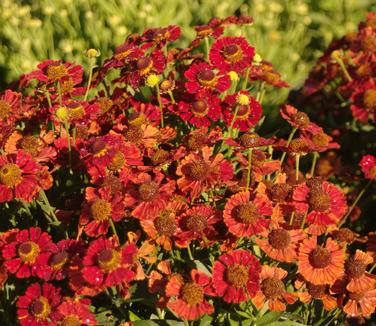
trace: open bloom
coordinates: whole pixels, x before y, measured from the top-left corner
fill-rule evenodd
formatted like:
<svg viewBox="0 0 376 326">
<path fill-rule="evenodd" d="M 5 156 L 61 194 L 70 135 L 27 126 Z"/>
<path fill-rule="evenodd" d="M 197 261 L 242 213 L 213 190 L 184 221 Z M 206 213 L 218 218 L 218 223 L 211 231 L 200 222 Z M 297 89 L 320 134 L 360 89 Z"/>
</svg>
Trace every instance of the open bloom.
<svg viewBox="0 0 376 326">
<path fill-rule="evenodd" d="M 65 326 L 68 325 L 98 325 L 94 315 L 90 310 L 90 299 L 84 298 L 74 297 L 76 298 L 67 298 L 59 305 L 58 310 L 60 314 L 60 323 Z"/>
<path fill-rule="evenodd" d="M 360 167 L 365 176 L 365 178 L 370 179 L 376 180 L 376 157 L 375 157 L 371 155 L 366 155 L 364 156 L 363 156 L 359 164 Z"/>
<path fill-rule="evenodd" d="M 367 317 L 375 312 L 376 304 L 376 288 L 372 288 L 361 292 L 349 292 L 345 298 L 344 301 L 343 311 L 348 315 L 352 317 Z"/>
<path fill-rule="evenodd" d="M 282 118 L 286 120 L 291 126 L 300 130 L 301 131 L 307 131 L 313 134 L 316 134 L 322 132 L 322 128 L 315 124 L 316 123 L 311 122 L 307 114 L 303 112 L 299 111 L 294 107 L 290 105 L 284 105 L 280 111 Z"/>
<path fill-rule="evenodd" d="M 332 284 L 344 275 L 344 262 L 345 262 L 343 249 L 336 242 L 330 238 L 327 239 L 325 246 L 317 244 L 317 238 L 314 236 L 303 241 L 299 248 L 298 259 L 298 271 L 304 278 L 315 285 L 328 284 Z"/>
<path fill-rule="evenodd" d="M 176 315 L 185 320 L 195 320 L 206 314 L 212 314 L 214 311 L 214 307 L 205 299 L 205 295 L 215 295 L 215 294 L 211 286 L 211 280 L 209 276 L 195 269 L 193 269 L 190 274 L 190 278 L 186 280 L 180 275 L 173 275 L 168 282 L 166 286 L 166 295 L 171 298 L 167 305 Z"/>
<path fill-rule="evenodd" d="M 4 247 L 2 251 L 2 255 L 6 261 L 3 263 L 9 272 L 15 274 L 17 278 L 28 278 L 31 276 L 37 276 L 44 279 L 51 273 L 51 269 L 48 265 L 48 261 L 55 247 L 51 240 L 51 236 L 47 233 L 42 231 L 39 227 L 32 227 L 27 230 L 22 230 L 18 232 L 15 239 Z"/>
<path fill-rule="evenodd" d="M 255 52 L 254 48 L 248 44 L 245 38 L 241 37 L 223 37 L 215 41 L 210 50 L 209 57 L 212 64 L 217 67 L 222 71 L 228 72 L 232 71 L 239 72 L 243 72 L 245 68 L 250 67 L 252 63 Z"/>
<path fill-rule="evenodd" d="M 264 217 L 272 215 L 272 207 L 265 199 L 263 196 L 257 196 L 251 201 L 249 192 L 240 192 L 230 197 L 225 206 L 223 215 L 224 221 L 229 230 L 229 232 L 239 237 L 247 236 L 251 236 L 255 234 L 258 234 L 266 230 L 270 223 L 270 219 Z"/>
<path fill-rule="evenodd" d="M 218 296 L 222 297 L 225 302 L 234 303 L 238 303 L 249 300 L 250 298 L 255 296 L 260 287 L 259 284 L 259 275 L 261 271 L 261 267 L 257 259 L 250 252 L 240 249 L 221 255 L 215 263 L 213 269 L 213 286 Z"/>
<path fill-rule="evenodd" d="M 131 269 L 137 249 L 134 244 L 124 246 L 120 248 L 116 245 L 114 240 L 100 238 L 90 243 L 87 253 L 83 260 L 83 266 L 82 273 L 85 280 L 94 286 L 101 287 L 107 287 L 116 285 L 133 280 L 135 274 Z"/>
<path fill-rule="evenodd" d="M 287 271 L 281 268 L 264 265 L 262 268 L 260 275 L 260 283 L 261 281 L 260 289 L 257 293 L 252 299 L 252 301 L 258 309 L 261 309 L 265 303 L 268 303 L 269 310 L 274 311 L 286 311 L 286 306 L 285 302 L 289 304 L 293 304 L 296 300 L 296 296 L 292 293 L 286 291 L 285 286 L 283 279 L 288 275 Z"/>
<path fill-rule="evenodd" d="M 18 320 L 22 326 L 31 325 L 35 325 L 52 326 L 56 325 L 60 317 L 60 313 L 58 312 L 57 308 L 61 301 L 60 290 L 48 283 L 44 283 L 41 287 L 38 283 L 34 283 L 27 288 L 25 295 L 18 298 L 17 305 L 18 310 L 17 311 Z"/>
<path fill-rule="evenodd" d="M 27 201 L 32 201 L 38 193 L 40 189 L 38 182 L 38 172 L 41 168 L 28 154 L 20 150 L 18 150 L 16 154 L 10 154 L 6 156 L 0 156 L 0 202 L 10 201 L 15 198 Z"/>
</svg>

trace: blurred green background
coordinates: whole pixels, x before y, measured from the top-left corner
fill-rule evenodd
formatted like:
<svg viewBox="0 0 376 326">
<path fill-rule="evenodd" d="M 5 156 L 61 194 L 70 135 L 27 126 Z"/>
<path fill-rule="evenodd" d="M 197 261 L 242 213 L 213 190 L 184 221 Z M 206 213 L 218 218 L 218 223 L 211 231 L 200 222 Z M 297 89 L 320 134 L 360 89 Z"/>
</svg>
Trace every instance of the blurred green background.
<svg viewBox="0 0 376 326">
<path fill-rule="evenodd" d="M 362 20 L 367 11 L 376 10 L 375 0 L 233 0 L 229 1 L 207 0 L 0 0 L 0 90 L 21 74 L 33 70 L 38 62 L 48 58 L 69 60 L 86 65 L 84 50 L 93 47 L 101 50 L 101 60 L 111 55 L 114 47 L 121 44 L 129 33 L 141 32 L 146 28 L 177 24 L 182 27 L 183 35 L 179 45 L 186 45 L 194 38 L 195 32 L 192 26 L 206 23 L 213 17 L 225 17 L 229 15 L 242 13 L 254 16 L 255 24 L 245 28 L 248 39 L 262 57 L 272 62 L 285 79 L 294 87 L 300 86 L 314 62 L 333 38 L 339 37 L 350 31 L 355 31 L 358 22 Z M 286 100 L 287 91 L 273 93 L 269 99 L 274 105 Z M 238 35 L 240 31 L 232 30 L 233 34 Z"/>
</svg>

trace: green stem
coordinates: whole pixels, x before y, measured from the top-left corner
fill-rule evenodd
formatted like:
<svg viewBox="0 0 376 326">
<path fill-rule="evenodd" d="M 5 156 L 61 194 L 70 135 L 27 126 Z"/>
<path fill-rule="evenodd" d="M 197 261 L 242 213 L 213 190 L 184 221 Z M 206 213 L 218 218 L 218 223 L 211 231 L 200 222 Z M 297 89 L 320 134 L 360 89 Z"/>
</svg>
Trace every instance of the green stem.
<svg viewBox="0 0 376 326">
<path fill-rule="evenodd" d="M 250 149 L 248 155 L 248 163 L 247 176 L 246 187 L 246 191 L 250 190 L 249 189 L 251 179 L 252 163 L 252 159 L 253 149 Z"/>
<path fill-rule="evenodd" d="M 84 98 L 84 101 L 86 101 L 88 97 L 89 92 L 92 80 L 94 64 L 93 60 L 90 60 L 89 71 L 89 77 L 87 87 Z"/>
<path fill-rule="evenodd" d="M 62 104 L 62 95 L 60 82 L 59 80 L 57 84 L 58 93 L 59 103 L 61 107 Z"/>
<path fill-rule="evenodd" d="M 118 235 L 113 221 L 110 217 L 109 222 L 113 233 L 118 239 Z"/>
<path fill-rule="evenodd" d="M 374 179 L 370 179 L 366 185 L 360 192 L 353 203 L 345 216 L 339 226 L 339 228 L 344 224 L 346 220 L 352 212 L 355 207 L 365 192 L 371 184 L 373 180 Z"/>
<path fill-rule="evenodd" d="M 310 176 L 313 177 L 314 175 L 315 170 L 318 157 L 319 157 L 319 154 L 317 152 L 313 152 L 313 159 L 310 172 Z"/>
<path fill-rule="evenodd" d="M 340 57 L 336 57 L 335 60 L 340 66 L 340 67 L 344 74 L 347 80 L 350 82 L 353 80 L 348 71 L 343 61 Z"/>
<path fill-rule="evenodd" d="M 232 132 L 233 126 L 237 117 L 237 116 L 239 109 L 239 105 L 237 105 L 235 111 L 234 115 L 229 128 L 229 135 L 232 139 Z"/>
<path fill-rule="evenodd" d="M 298 182 L 299 178 L 299 168 L 300 158 L 300 154 L 296 154 L 296 162 L 295 177 L 296 182 Z"/>
<path fill-rule="evenodd" d="M 291 132 L 287 141 L 286 147 L 288 147 L 295 134 L 297 130 L 297 129 L 298 128 L 294 127 Z M 284 152 L 282 155 L 280 162 L 281 167 L 287 154 L 287 152 Z"/>
<path fill-rule="evenodd" d="M 209 56 L 210 48 L 209 41 L 208 37 L 205 37 L 205 41 L 206 51 L 207 61 L 209 61 Z"/>
<path fill-rule="evenodd" d="M 246 74 L 242 84 L 242 88 L 243 90 L 246 89 L 247 84 L 250 71 L 250 67 L 249 66 L 246 70 Z"/>
<path fill-rule="evenodd" d="M 156 87 L 157 95 L 158 104 L 160 109 L 161 119 L 161 125 L 162 129 L 164 127 L 164 123 L 163 108 L 161 99 L 160 92 L 159 84 L 157 83 Z"/>
<path fill-rule="evenodd" d="M 56 216 L 54 210 L 50 204 L 50 203 L 46 194 L 44 190 L 42 188 L 40 191 L 40 195 L 43 201 L 47 207 L 48 209 L 48 213 L 52 216 L 53 222 L 52 220 L 52 224 L 59 225 L 60 223 L 60 222 Z"/>
<path fill-rule="evenodd" d="M 164 313 L 160 308 L 156 308 L 157 314 L 159 319 L 164 320 Z"/>
<path fill-rule="evenodd" d="M 194 258 L 191 251 L 190 246 L 189 244 L 187 247 L 188 254 L 191 261 L 192 260 L 193 262 Z"/>
</svg>

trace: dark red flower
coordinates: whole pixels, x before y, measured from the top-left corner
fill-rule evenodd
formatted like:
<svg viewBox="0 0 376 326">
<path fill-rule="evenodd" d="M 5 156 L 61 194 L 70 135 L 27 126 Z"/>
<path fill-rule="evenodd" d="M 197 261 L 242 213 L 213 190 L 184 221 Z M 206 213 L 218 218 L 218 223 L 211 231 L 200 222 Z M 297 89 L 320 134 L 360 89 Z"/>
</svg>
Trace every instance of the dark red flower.
<svg viewBox="0 0 376 326">
<path fill-rule="evenodd" d="M 221 255 L 215 263 L 213 269 L 213 286 L 218 296 L 222 297 L 225 302 L 234 303 L 238 303 L 246 301 L 255 296 L 257 292 L 260 288 L 259 283 L 259 277 L 261 270 L 260 262 L 249 252 L 241 249 L 239 249 L 228 253 Z"/>
<path fill-rule="evenodd" d="M 365 178 L 370 179 L 376 180 L 376 157 L 373 156 L 368 154 L 368 155 L 363 156 L 359 164 L 360 167 L 365 176 Z"/>
<path fill-rule="evenodd" d="M 97 325 L 96 319 L 94 315 L 90 310 L 90 306 L 91 302 L 89 299 L 76 297 L 74 298 L 67 298 L 59 305 L 58 310 L 60 314 L 60 325 L 64 326 L 93 325 Z"/>
<path fill-rule="evenodd" d="M 251 66 L 255 52 L 254 48 L 248 44 L 245 38 L 241 37 L 224 37 L 217 40 L 211 47 L 209 56 L 211 64 L 216 67 L 222 71 L 227 72 L 232 71 L 239 72 L 243 72 L 244 69 Z"/>
<path fill-rule="evenodd" d="M 301 131 L 307 131 L 311 133 L 312 134 L 316 134 L 322 132 L 322 128 L 316 125 L 315 123 L 311 122 L 307 114 L 303 112 L 299 111 L 294 107 L 290 105 L 284 105 L 281 109 L 280 113 L 281 113 L 282 118 L 286 120 L 291 126 L 300 130 Z"/>
<path fill-rule="evenodd" d="M 55 326 L 60 318 L 61 316 L 57 309 L 61 300 L 60 291 L 61 290 L 48 283 L 44 283 L 42 286 L 38 283 L 34 283 L 27 288 L 25 295 L 18 298 L 17 305 L 18 311 L 17 309 L 18 320 L 22 326 Z"/>
<path fill-rule="evenodd" d="M 19 117 L 20 108 L 21 104 L 21 94 L 8 89 L 4 91 L 4 93 L 0 95 L 0 122 L 12 123 L 13 122 Z"/>
</svg>

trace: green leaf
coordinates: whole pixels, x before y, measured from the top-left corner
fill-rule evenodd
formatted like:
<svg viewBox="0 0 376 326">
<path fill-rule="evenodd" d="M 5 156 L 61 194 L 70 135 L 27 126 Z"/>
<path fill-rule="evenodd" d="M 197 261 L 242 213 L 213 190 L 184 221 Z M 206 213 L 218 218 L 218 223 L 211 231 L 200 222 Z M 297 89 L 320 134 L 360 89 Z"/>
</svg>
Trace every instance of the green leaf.
<svg viewBox="0 0 376 326">
<path fill-rule="evenodd" d="M 206 314 L 203 318 L 202 316 L 199 326 L 210 326 L 213 318 L 211 316 L 207 315 Z"/>
<path fill-rule="evenodd" d="M 158 326 L 159 324 L 151 320 L 138 320 L 133 322 L 133 324 L 136 326 Z"/>
<path fill-rule="evenodd" d="M 270 324 L 276 321 L 282 316 L 283 312 L 273 311 L 270 312 L 264 315 L 256 321 L 256 325 L 258 326 L 267 325 L 272 325 Z"/>
<path fill-rule="evenodd" d="M 204 273 L 209 276 L 211 276 L 211 273 L 207 268 L 202 262 L 198 260 L 194 260 L 194 264 L 195 264 L 198 270 Z"/>
</svg>

